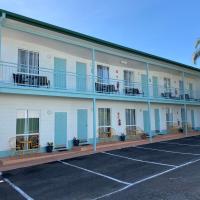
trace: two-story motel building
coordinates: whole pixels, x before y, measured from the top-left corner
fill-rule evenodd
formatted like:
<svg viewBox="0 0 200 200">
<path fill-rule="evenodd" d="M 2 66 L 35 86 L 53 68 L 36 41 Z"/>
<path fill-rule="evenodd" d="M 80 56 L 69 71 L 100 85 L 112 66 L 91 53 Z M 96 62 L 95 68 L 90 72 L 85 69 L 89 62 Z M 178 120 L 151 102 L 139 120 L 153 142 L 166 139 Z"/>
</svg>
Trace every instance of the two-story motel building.
<svg viewBox="0 0 200 200">
<path fill-rule="evenodd" d="M 162 134 L 169 134 L 175 131 L 180 134 L 187 134 L 200 128 L 200 95 L 199 90 L 200 78 L 200 70 L 193 67 L 135 50 L 62 28 L 16 14 L 0 9 L 0 131 L 0 157 L 11 155 L 11 144 L 13 140 L 20 151 L 20 144 L 28 140 L 32 141 L 32 145 L 27 144 L 26 148 L 32 148 L 37 144 L 43 152 L 47 142 L 53 142 L 55 148 L 71 148 L 73 137 L 79 138 L 81 143 L 93 144 L 95 149 L 97 143 L 118 140 L 118 136 L 123 133 L 127 135 L 127 139 L 138 140 L 137 133 L 142 132 L 151 140 Z"/>
</svg>

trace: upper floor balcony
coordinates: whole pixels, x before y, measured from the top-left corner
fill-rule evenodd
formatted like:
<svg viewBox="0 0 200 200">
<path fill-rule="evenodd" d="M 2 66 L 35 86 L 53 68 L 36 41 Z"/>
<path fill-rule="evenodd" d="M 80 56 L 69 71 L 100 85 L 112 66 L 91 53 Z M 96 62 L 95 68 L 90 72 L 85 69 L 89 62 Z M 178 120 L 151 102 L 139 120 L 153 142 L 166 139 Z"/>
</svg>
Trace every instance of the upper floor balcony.
<svg viewBox="0 0 200 200">
<path fill-rule="evenodd" d="M 9 63 L 1 62 L 0 67 L 0 88 L 8 88 L 24 90 L 23 89 L 34 91 L 46 92 L 53 91 L 68 95 L 77 94 L 81 97 L 81 95 L 90 95 L 91 97 L 102 98 L 106 99 L 107 98 L 118 99 L 119 97 L 125 100 L 133 100 L 147 101 L 147 98 L 157 102 L 161 101 L 170 102 L 181 102 L 186 101 L 191 102 L 200 103 L 200 91 L 194 90 L 192 88 L 188 89 L 184 89 L 184 83 L 180 81 L 179 87 L 174 87 L 170 80 L 165 77 L 163 81 L 163 85 L 158 84 L 158 82 L 154 77 L 148 78 L 152 80 L 150 82 L 148 79 L 147 74 L 142 74 L 139 81 L 139 78 L 137 78 L 138 81 L 132 81 L 131 75 L 126 71 L 124 73 L 124 79 L 122 80 L 109 78 L 109 76 L 97 66 L 97 76 L 87 75 L 84 71 L 83 63 L 78 63 L 78 67 L 80 68 L 79 72 L 73 73 L 60 68 L 49 69 L 40 67 L 28 67 L 25 65 L 20 65 Z"/>
</svg>

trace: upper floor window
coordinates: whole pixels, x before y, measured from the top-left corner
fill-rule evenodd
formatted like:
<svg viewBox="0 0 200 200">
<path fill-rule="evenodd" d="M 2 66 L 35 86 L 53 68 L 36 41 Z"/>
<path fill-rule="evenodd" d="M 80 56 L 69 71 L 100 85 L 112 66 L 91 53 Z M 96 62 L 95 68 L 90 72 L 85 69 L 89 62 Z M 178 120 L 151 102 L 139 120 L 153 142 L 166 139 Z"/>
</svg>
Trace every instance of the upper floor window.
<svg viewBox="0 0 200 200">
<path fill-rule="evenodd" d="M 23 73 L 38 74 L 39 74 L 39 54 L 40 53 L 31 51 L 20 49 L 18 49 L 18 71 Z"/>
<path fill-rule="evenodd" d="M 105 66 L 99 65 L 97 65 L 97 82 L 99 83 L 103 83 L 108 84 L 109 82 L 109 68 Z"/>
<path fill-rule="evenodd" d="M 134 75 L 132 71 L 124 70 L 124 86 L 127 87 L 133 87 Z"/>
<path fill-rule="evenodd" d="M 171 80 L 168 78 L 164 78 L 164 89 L 168 90 L 169 89 L 171 88 Z"/>
</svg>

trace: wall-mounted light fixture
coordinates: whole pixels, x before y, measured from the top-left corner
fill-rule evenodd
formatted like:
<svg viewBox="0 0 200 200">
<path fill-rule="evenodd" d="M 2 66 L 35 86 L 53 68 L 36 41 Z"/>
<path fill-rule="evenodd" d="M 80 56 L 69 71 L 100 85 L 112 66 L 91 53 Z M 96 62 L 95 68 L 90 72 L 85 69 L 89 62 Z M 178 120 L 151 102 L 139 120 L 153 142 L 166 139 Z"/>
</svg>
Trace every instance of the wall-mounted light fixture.
<svg viewBox="0 0 200 200">
<path fill-rule="evenodd" d="M 127 61 L 121 60 L 120 63 L 123 64 L 127 65 L 129 63 Z"/>
</svg>

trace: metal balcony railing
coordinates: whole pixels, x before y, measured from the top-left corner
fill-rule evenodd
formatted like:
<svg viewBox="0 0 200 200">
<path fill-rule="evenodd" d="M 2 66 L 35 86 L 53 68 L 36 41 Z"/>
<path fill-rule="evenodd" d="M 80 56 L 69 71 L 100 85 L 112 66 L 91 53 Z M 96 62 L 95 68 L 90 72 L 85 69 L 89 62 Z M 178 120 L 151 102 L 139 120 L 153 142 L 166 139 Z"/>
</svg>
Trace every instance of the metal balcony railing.
<svg viewBox="0 0 200 200">
<path fill-rule="evenodd" d="M 29 67 L 10 63 L 0 62 L 0 87 L 13 87 L 37 89 L 37 88 L 45 90 L 51 90 L 81 93 L 94 93 L 104 95 L 116 95 L 116 96 L 145 98 L 149 97 L 155 99 L 162 99 L 194 101 L 200 101 L 200 92 L 198 91 L 185 90 L 178 88 L 173 87 L 167 88 L 161 85 L 156 85 L 138 82 L 130 82 L 125 80 L 111 79 L 107 79 L 99 77 L 89 75 L 85 75 L 77 74 L 72 72 L 58 71 L 59 70 L 54 71 L 53 67 L 50 69 L 32 66 Z"/>
</svg>

